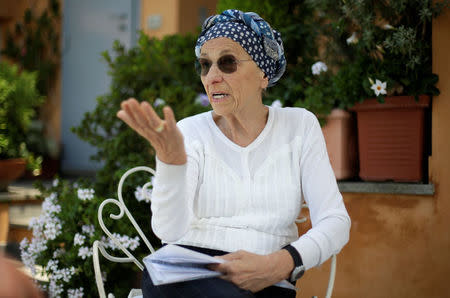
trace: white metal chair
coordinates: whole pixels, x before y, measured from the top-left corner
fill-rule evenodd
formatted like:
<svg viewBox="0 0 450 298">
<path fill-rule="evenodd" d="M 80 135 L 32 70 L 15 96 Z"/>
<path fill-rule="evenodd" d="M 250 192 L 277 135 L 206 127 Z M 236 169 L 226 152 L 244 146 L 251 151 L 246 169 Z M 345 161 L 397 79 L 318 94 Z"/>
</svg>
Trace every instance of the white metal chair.
<svg viewBox="0 0 450 298">
<path fill-rule="evenodd" d="M 336 255 L 332 255 L 331 262 L 330 271 L 327 289 L 325 296 L 325 298 L 330 298 L 332 295 L 335 280 L 337 259 Z M 302 216 L 297 219 L 296 218 L 296 223 L 305 223 L 308 219 L 306 216 Z M 302 203 L 302 209 L 304 208 L 308 208 L 308 206 L 306 203 Z M 316 297 L 318 296 L 312 296 L 314 297 L 312 298 Z"/>
<path fill-rule="evenodd" d="M 116 215 L 114 214 L 110 214 L 110 218 L 117 220 L 121 219 L 125 213 L 130 221 L 131 222 L 141 238 L 149 249 L 152 254 L 155 250 L 146 237 L 127 208 L 123 200 L 122 191 L 123 183 L 128 176 L 139 171 L 145 171 L 153 175 L 155 174 L 155 171 L 151 168 L 143 166 L 139 166 L 128 170 L 120 179 L 117 192 L 118 200 L 112 199 L 105 199 L 100 205 L 98 211 L 98 220 L 102 229 L 109 238 L 125 253 L 127 257 L 115 257 L 110 255 L 105 249 L 105 244 L 98 240 L 96 240 L 93 245 L 93 260 L 95 276 L 98 291 L 101 298 L 106 298 L 106 295 L 100 269 L 99 256 L 98 251 L 107 259 L 114 262 L 125 263 L 129 263 L 134 262 L 139 269 L 143 270 L 144 268 L 143 264 L 136 259 L 127 248 L 122 245 L 119 240 L 114 237 L 104 224 L 102 214 L 104 206 L 110 203 L 117 205 L 120 209 L 120 213 Z M 127 297 L 142 297 L 142 293 L 140 289 L 132 289 Z M 147 189 L 151 183 L 149 182 L 143 186 L 143 196 L 147 194 Z M 112 293 L 107 296 L 112 298 Z"/>
<path fill-rule="evenodd" d="M 112 256 L 105 250 L 105 245 L 102 241 L 96 240 L 93 245 L 93 262 L 96 282 L 98 291 L 100 298 L 107 298 L 101 273 L 99 258 L 99 251 L 107 259 L 113 262 L 124 263 L 135 263 L 137 267 L 142 270 L 144 269 L 144 265 L 136 259 L 128 249 L 123 246 L 120 242 L 106 227 L 103 221 L 102 214 L 104 206 L 110 203 L 117 205 L 120 210 L 120 214 L 109 214 L 110 218 L 117 220 L 121 219 L 125 213 L 128 218 L 152 254 L 155 250 L 146 237 L 127 208 L 123 200 L 122 190 L 125 179 L 130 175 L 137 172 L 142 171 L 155 175 L 155 171 L 151 168 L 144 166 L 139 166 L 131 169 L 124 173 L 119 182 L 117 193 L 118 199 L 105 199 L 100 205 L 98 211 L 98 220 L 101 227 L 105 233 L 114 243 L 118 247 L 124 252 L 127 257 L 118 257 Z M 332 258 L 329 280 L 325 298 L 330 298 L 333 290 L 336 271 L 336 258 L 335 254 Z M 127 298 L 136 297 L 142 297 L 142 293 L 140 289 L 131 289 Z M 142 192 L 144 196 L 147 195 L 147 188 L 152 184 L 149 182 L 142 187 Z M 307 217 L 301 217 L 295 221 L 298 223 L 302 223 L 307 221 Z M 301 207 L 308 207 L 304 203 Z M 108 298 L 113 296 L 112 294 L 108 294 Z"/>
</svg>

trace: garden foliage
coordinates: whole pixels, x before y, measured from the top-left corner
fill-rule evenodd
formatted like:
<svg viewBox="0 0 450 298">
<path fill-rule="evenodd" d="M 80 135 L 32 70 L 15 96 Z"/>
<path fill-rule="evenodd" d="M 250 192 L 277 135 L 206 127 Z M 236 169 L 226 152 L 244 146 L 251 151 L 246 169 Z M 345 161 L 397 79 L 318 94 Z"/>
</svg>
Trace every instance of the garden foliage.
<svg viewBox="0 0 450 298">
<path fill-rule="evenodd" d="M 93 297 L 97 295 L 93 271 L 91 252 L 93 241 L 102 239 L 102 232 L 97 221 L 97 211 L 101 202 L 108 198 L 117 198 L 116 192 L 120 177 L 130 168 L 141 165 L 154 167 L 154 153 L 148 142 L 132 130 L 116 116 L 122 101 L 128 98 L 133 97 L 140 101 L 149 101 L 160 114 L 163 101 L 173 108 L 177 119 L 182 118 L 208 110 L 203 101 L 199 101 L 203 88 L 194 67 L 194 47 L 196 39 L 193 35 L 178 35 L 168 36 L 160 40 L 142 34 L 136 46 L 130 49 L 124 48 L 119 42 L 115 42 L 111 52 L 105 52 L 101 55 L 109 67 L 109 73 L 112 79 L 109 92 L 97 98 L 97 105 L 94 110 L 85 114 L 79 126 L 72 129 L 80 138 L 96 147 L 98 151 L 91 159 L 101 162 L 104 166 L 97 173 L 94 181 L 87 180 L 79 181 L 74 184 L 67 181 L 60 181 L 50 188 L 40 187 L 45 199 L 43 217 L 33 224 L 34 237 L 31 243 L 23 242 L 22 247 L 22 259 L 31 267 L 35 263 L 43 266 L 46 272 L 56 277 L 48 284 L 44 284 L 51 297 L 66 296 L 77 297 L 81 292 L 87 297 Z M 128 208 L 153 245 L 159 248 L 160 242 L 153 234 L 150 227 L 151 217 L 150 206 L 142 197 L 140 187 L 150 180 L 148 173 L 136 173 L 127 178 L 123 190 L 124 200 Z M 137 283 L 139 269 L 133 264 L 115 264 L 101 257 L 100 263 L 106 277 L 106 291 L 114 293 L 118 297 L 125 297 L 127 292 L 132 286 L 139 287 Z M 137 234 L 127 218 L 116 221 L 109 218 L 109 214 L 119 214 L 119 209 L 114 205 L 110 204 L 105 206 L 102 217 L 110 231 L 117 233 L 125 243 L 133 243 Z M 140 260 L 150 252 L 141 244 L 133 253 Z M 87 227 L 93 227 L 94 233 L 83 232 Z M 123 256 L 120 252 L 113 250 L 112 255 Z"/>
<path fill-rule="evenodd" d="M 17 158 L 22 158 L 26 159 L 28 169 L 38 171 L 40 168 L 41 158 L 36 158 L 33 154 L 29 152 L 26 145 L 27 135 L 30 128 L 31 120 L 35 114 L 35 108 L 41 105 L 44 99 L 38 92 L 36 86 L 36 73 L 24 71 L 19 71 L 18 66 L 1 61 L 0 66 L 0 159 Z"/>
</svg>

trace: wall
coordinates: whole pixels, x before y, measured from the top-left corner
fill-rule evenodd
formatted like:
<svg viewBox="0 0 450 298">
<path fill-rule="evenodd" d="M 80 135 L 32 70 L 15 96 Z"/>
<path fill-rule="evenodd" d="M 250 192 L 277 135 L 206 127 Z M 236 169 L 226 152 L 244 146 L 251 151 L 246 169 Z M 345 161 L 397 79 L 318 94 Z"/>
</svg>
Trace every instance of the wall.
<svg viewBox="0 0 450 298">
<path fill-rule="evenodd" d="M 216 11 L 215 11 L 217 0 L 192 0 L 186 1 L 180 0 L 180 23 L 179 32 L 181 33 L 194 32 L 194 30 L 201 27 L 201 25 L 206 18 L 211 15 L 216 14 Z"/>
<path fill-rule="evenodd" d="M 379 297 L 450 297 L 450 289 L 448 280 L 450 273 L 450 142 L 449 134 L 450 120 L 450 58 L 450 10 L 433 22 L 433 72 L 439 75 L 438 87 L 442 94 L 433 98 L 432 111 L 432 155 L 430 159 L 429 176 L 436 189 L 434 196 L 359 194 L 344 193 L 344 199 L 352 221 L 350 242 L 337 257 L 337 274 L 333 297 L 362 297 L 366 298 Z M 296 297 L 324 296 L 329 272 L 329 261 L 320 267 L 307 272 L 298 285 L 302 289 Z"/>
<path fill-rule="evenodd" d="M 215 9 L 217 0 L 167 0 L 163 1 L 141 0 L 141 28 L 148 36 L 160 38 L 168 34 L 183 33 L 194 32 L 201 25 L 201 21 L 208 16 L 215 13 Z M 147 25 L 148 17 L 154 15 L 160 15 L 162 20 L 160 29 L 149 29 Z"/>
<path fill-rule="evenodd" d="M 141 28 L 148 36 L 162 38 L 164 35 L 177 33 L 179 26 L 179 0 L 167 0 L 161 1 L 145 0 L 141 0 Z M 161 27 L 158 29 L 148 29 L 147 25 L 148 17 L 154 15 L 161 15 Z"/>
</svg>

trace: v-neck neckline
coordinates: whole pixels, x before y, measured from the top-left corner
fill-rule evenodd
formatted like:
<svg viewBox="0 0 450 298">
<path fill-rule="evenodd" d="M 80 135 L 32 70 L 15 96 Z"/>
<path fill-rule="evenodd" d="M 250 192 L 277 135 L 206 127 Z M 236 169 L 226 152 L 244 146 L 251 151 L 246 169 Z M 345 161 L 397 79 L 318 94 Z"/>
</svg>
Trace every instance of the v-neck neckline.
<svg viewBox="0 0 450 298">
<path fill-rule="evenodd" d="M 242 146 L 237 144 L 227 137 L 217 125 L 213 118 L 213 111 L 209 112 L 208 122 L 212 130 L 216 132 L 217 136 L 226 144 L 232 148 L 237 151 L 249 151 L 256 147 L 263 141 L 270 130 L 273 122 L 274 114 L 273 109 L 269 106 L 267 106 L 268 110 L 268 114 L 267 121 L 263 129 L 260 133 L 250 144 L 246 146 Z"/>
</svg>

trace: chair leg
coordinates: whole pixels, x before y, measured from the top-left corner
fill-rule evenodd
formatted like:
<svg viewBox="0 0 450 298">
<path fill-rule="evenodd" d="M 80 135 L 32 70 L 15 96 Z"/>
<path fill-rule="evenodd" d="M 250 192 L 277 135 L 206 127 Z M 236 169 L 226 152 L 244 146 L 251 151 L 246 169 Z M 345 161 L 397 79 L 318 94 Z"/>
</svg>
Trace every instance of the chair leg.
<svg viewBox="0 0 450 298">
<path fill-rule="evenodd" d="M 106 298 L 106 296 L 105 292 L 100 268 L 98 250 L 99 240 L 95 240 L 93 246 L 93 261 L 95 277 L 96 282 L 99 295 L 100 298 Z"/>
<path fill-rule="evenodd" d="M 336 273 L 336 266 L 337 260 L 336 255 L 333 255 L 331 260 L 331 264 L 329 280 L 326 294 L 325 298 L 330 298 L 332 294 L 334 286 L 334 284 Z"/>
</svg>

